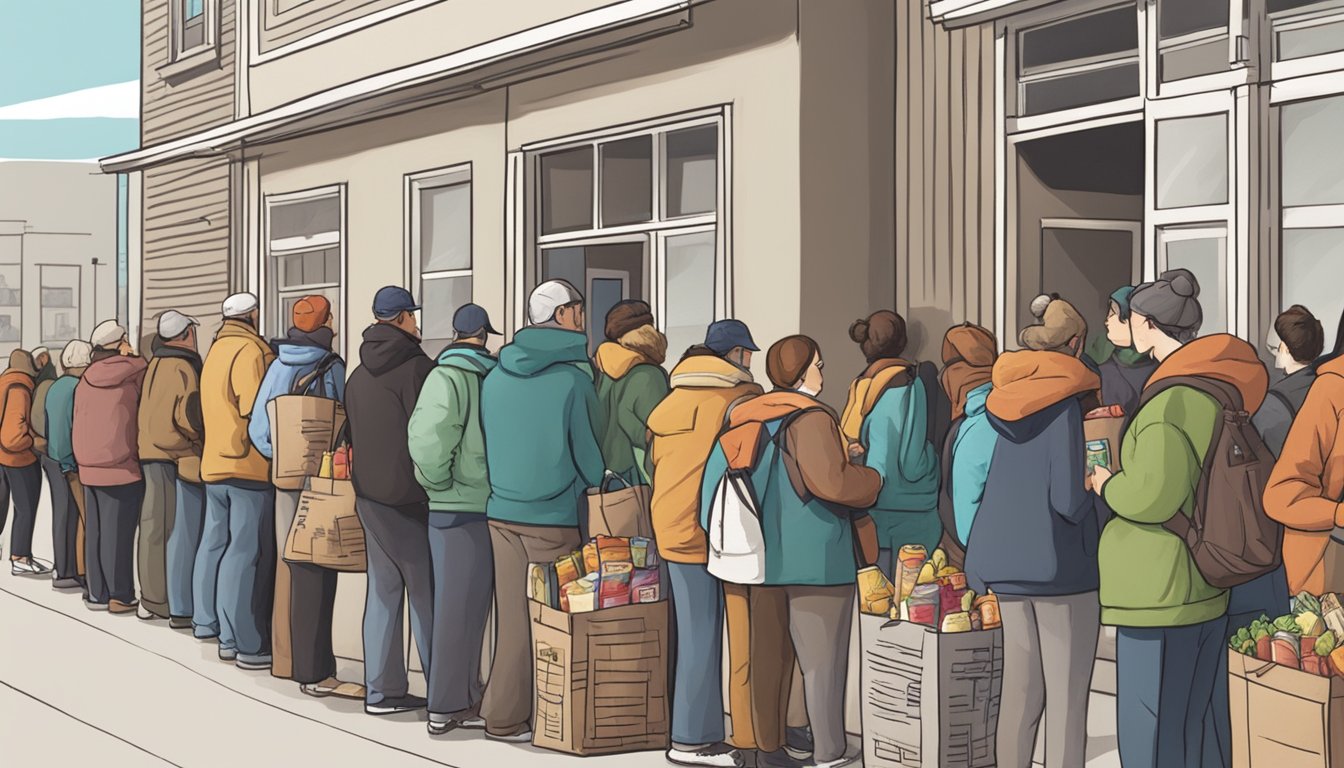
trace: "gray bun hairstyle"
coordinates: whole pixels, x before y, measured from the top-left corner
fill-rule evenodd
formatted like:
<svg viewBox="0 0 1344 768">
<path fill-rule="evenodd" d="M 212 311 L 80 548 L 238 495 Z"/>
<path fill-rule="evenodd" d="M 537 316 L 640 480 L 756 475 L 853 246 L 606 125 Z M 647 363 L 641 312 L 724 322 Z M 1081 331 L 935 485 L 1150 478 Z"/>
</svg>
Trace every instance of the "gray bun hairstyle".
<svg viewBox="0 0 1344 768">
<path fill-rule="evenodd" d="M 1150 320 L 1168 336 L 1183 342 L 1194 338 L 1202 324 L 1202 308 L 1198 299 L 1200 287 L 1195 275 L 1186 269 L 1174 269 L 1163 273 L 1156 281 L 1140 285 L 1130 297 L 1130 308 L 1132 313 L 1136 313 Z"/>
</svg>

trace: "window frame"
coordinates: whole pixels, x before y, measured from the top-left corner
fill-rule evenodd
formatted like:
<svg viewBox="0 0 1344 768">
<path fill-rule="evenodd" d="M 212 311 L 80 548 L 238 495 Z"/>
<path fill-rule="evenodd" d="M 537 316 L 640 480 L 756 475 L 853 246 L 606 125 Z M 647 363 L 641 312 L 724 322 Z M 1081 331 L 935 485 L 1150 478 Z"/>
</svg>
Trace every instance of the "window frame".
<svg viewBox="0 0 1344 768">
<path fill-rule="evenodd" d="M 1228 23 L 1226 27 L 1189 34 L 1165 43 L 1160 38 L 1160 3 L 1174 0 L 1144 0 L 1150 4 L 1144 23 L 1146 28 L 1145 77 L 1150 98 L 1156 100 L 1231 89 L 1249 83 L 1253 77 L 1249 59 L 1252 55 L 1247 17 L 1243 10 L 1243 3 L 1249 0 L 1225 0 L 1228 5 Z M 1223 71 L 1168 81 L 1162 81 L 1161 53 L 1195 46 L 1226 35 L 1228 68 Z"/>
<path fill-rule="evenodd" d="M 38 266 L 39 340 L 41 344 L 55 350 L 55 345 L 63 345 L 72 340 L 85 338 L 82 331 L 82 290 L 83 270 L 80 264 L 40 263 L 34 266 Z M 73 270 L 75 276 L 73 290 L 73 304 L 69 307 L 50 307 L 46 304 L 44 292 L 48 286 L 46 278 L 49 271 Z M 74 317 L 75 336 L 66 339 L 48 338 L 46 331 L 46 313 L 47 309 L 70 309 Z M 62 288 L 66 286 L 53 286 L 53 288 Z M 57 356 L 58 352 L 53 352 L 53 357 Z"/>
<path fill-rule="evenodd" d="M 171 0 L 169 12 L 170 22 L 170 44 L 169 59 L 172 64 L 184 63 L 195 66 L 203 55 L 208 57 L 216 51 L 218 35 L 219 0 L 202 0 L 202 43 L 187 48 L 183 41 L 186 30 L 186 4 L 191 0 Z"/>
<path fill-rule="evenodd" d="M 337 317 L 335 350 L 344 357 L 349 320 L 347 314 L 348 254 L 347 250 L 348 230 L 347 185 L 341 183 L 332 185 L 283 193 L 263 194 L 262 202 L 261 252 L 263 265 L 260 271 L 265 299 L 261 306 L 261 328 L 264 334 L 267 329 L 273 330 L 275 336 L 283 337 L 289 325 L 282 310 L 283 300 L 296 293 L 335 290 L 339 300 L 332 305 Z M 338 229 L 334 232 L 322 232 L 306 238 L 293 237 L 271 240 L 272 209 L 288 204 L 307 202 L 334 197 L 339 207 Z M 339 278 L 335 284 L 329 281 L 282 288 L 278 274 L 278 257 L 325 250 L 335 246 L 338 252 Z M 277 242 L 284 247 L 275 248 Z"/>
<path fill-rule="evenodd" d="M 424 281 L 465 277 L 472 280 L 471 301 L 475 302 L 476 286 L 474 275 L 475 261 L 475 189 L 472 163 L 469 161 L 408 174 L 404 178 L 407 222 L 404 273 L 404 277 L 419 302 L 425 304 Z M 423 271 L 422 266 L 421 236 L 423 212 L 421 206 L 421 191 L 456 186 L 463 184 L 468 186 L 468 231 L 469 266 L 465 269 Z M 425 329 L 422 309 L 416 313 L 419 327 Z"/>
<path fill-rule="evenodd" d="M 1271 80 L 1276 82 L 1312 75 L 1344 70 L 1344 50 L 1279 61 L 1279 32 L 1303 29 L 1335 22 L 1344 21 L 1344 0 L 1327 0 L 1320 8 L 1294 9 L 1273 14 L 1265 13 L 1265 34 L 1268 38 L 1268 66 Z"/>
</svg>

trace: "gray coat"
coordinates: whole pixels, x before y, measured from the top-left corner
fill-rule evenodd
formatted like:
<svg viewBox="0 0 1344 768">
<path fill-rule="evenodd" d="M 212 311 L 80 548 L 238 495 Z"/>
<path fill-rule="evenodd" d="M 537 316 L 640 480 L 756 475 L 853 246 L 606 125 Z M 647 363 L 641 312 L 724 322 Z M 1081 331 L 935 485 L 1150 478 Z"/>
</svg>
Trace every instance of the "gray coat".
<svg viewBox="0 0 1344 768">
<path fill-rule="evenodd" d="M 1309 366 L 1283 378 L 1271 386 L 1268 394 L 1263 404 L 1253 417 L 1252 422 L 1273 454 L 1277 458 L 1280 454 L 1295 416 L 1305 399 L 1315 376 L 1314 367 Z"/>
</svg>

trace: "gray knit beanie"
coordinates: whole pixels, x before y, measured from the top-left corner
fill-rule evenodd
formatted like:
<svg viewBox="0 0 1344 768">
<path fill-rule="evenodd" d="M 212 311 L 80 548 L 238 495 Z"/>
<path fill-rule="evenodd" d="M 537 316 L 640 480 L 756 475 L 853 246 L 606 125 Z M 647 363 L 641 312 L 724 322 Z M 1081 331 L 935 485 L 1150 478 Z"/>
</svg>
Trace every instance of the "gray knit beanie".
<svg viewBox="0 0 1344 768">
<path fill-rule="evenodd" d="M 1151 320 L 1169 334 L 1184 340 L 1194 337 L 1202 324 L 1202 309 L 1198 300 L 1200 289 L 1197 279 L 1188 269 L 1174 269 L 1163 273 L 1156 281 L 1140 285 L 1130 296 L 1130 310 Z"/>
</svg>

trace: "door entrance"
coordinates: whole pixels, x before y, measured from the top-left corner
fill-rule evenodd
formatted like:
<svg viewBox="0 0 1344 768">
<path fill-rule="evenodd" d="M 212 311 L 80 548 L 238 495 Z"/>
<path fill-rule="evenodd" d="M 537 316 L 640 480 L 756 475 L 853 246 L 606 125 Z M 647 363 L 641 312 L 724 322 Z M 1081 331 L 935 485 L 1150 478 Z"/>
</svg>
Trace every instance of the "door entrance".
<svg viewBox="0 0 1344 768">
<path fill-rule="evenodd" d="M 647 263 L 647 238 L 641 236 L 638 240 L 619 242 L 602 242 L 568 245 L 542 249 L 541 280 L 564 279 L 580 290 L 586 298 L 587 328 L 590 354 L 595 354 L 597 348 L 605 339 L 604 331 L 606 315 L 620 301 L 628 299 L 648 300 Z"/>
<path fill-rule="evenodd" d="M 1111 293 L 1121 286 L 1135 284 L 1141 272 L 1141 221 L 1071 219 L 1043 219 L 1041 223 L 1041 253 L 1042 263 L 1040 293 L 1057 293 L 1075 306 L 1087 322 L 1088 334 L 1086 349 L 1094 359 L 1106 359 L 1111 354 L 1104 326 Z"/>
</svg>

